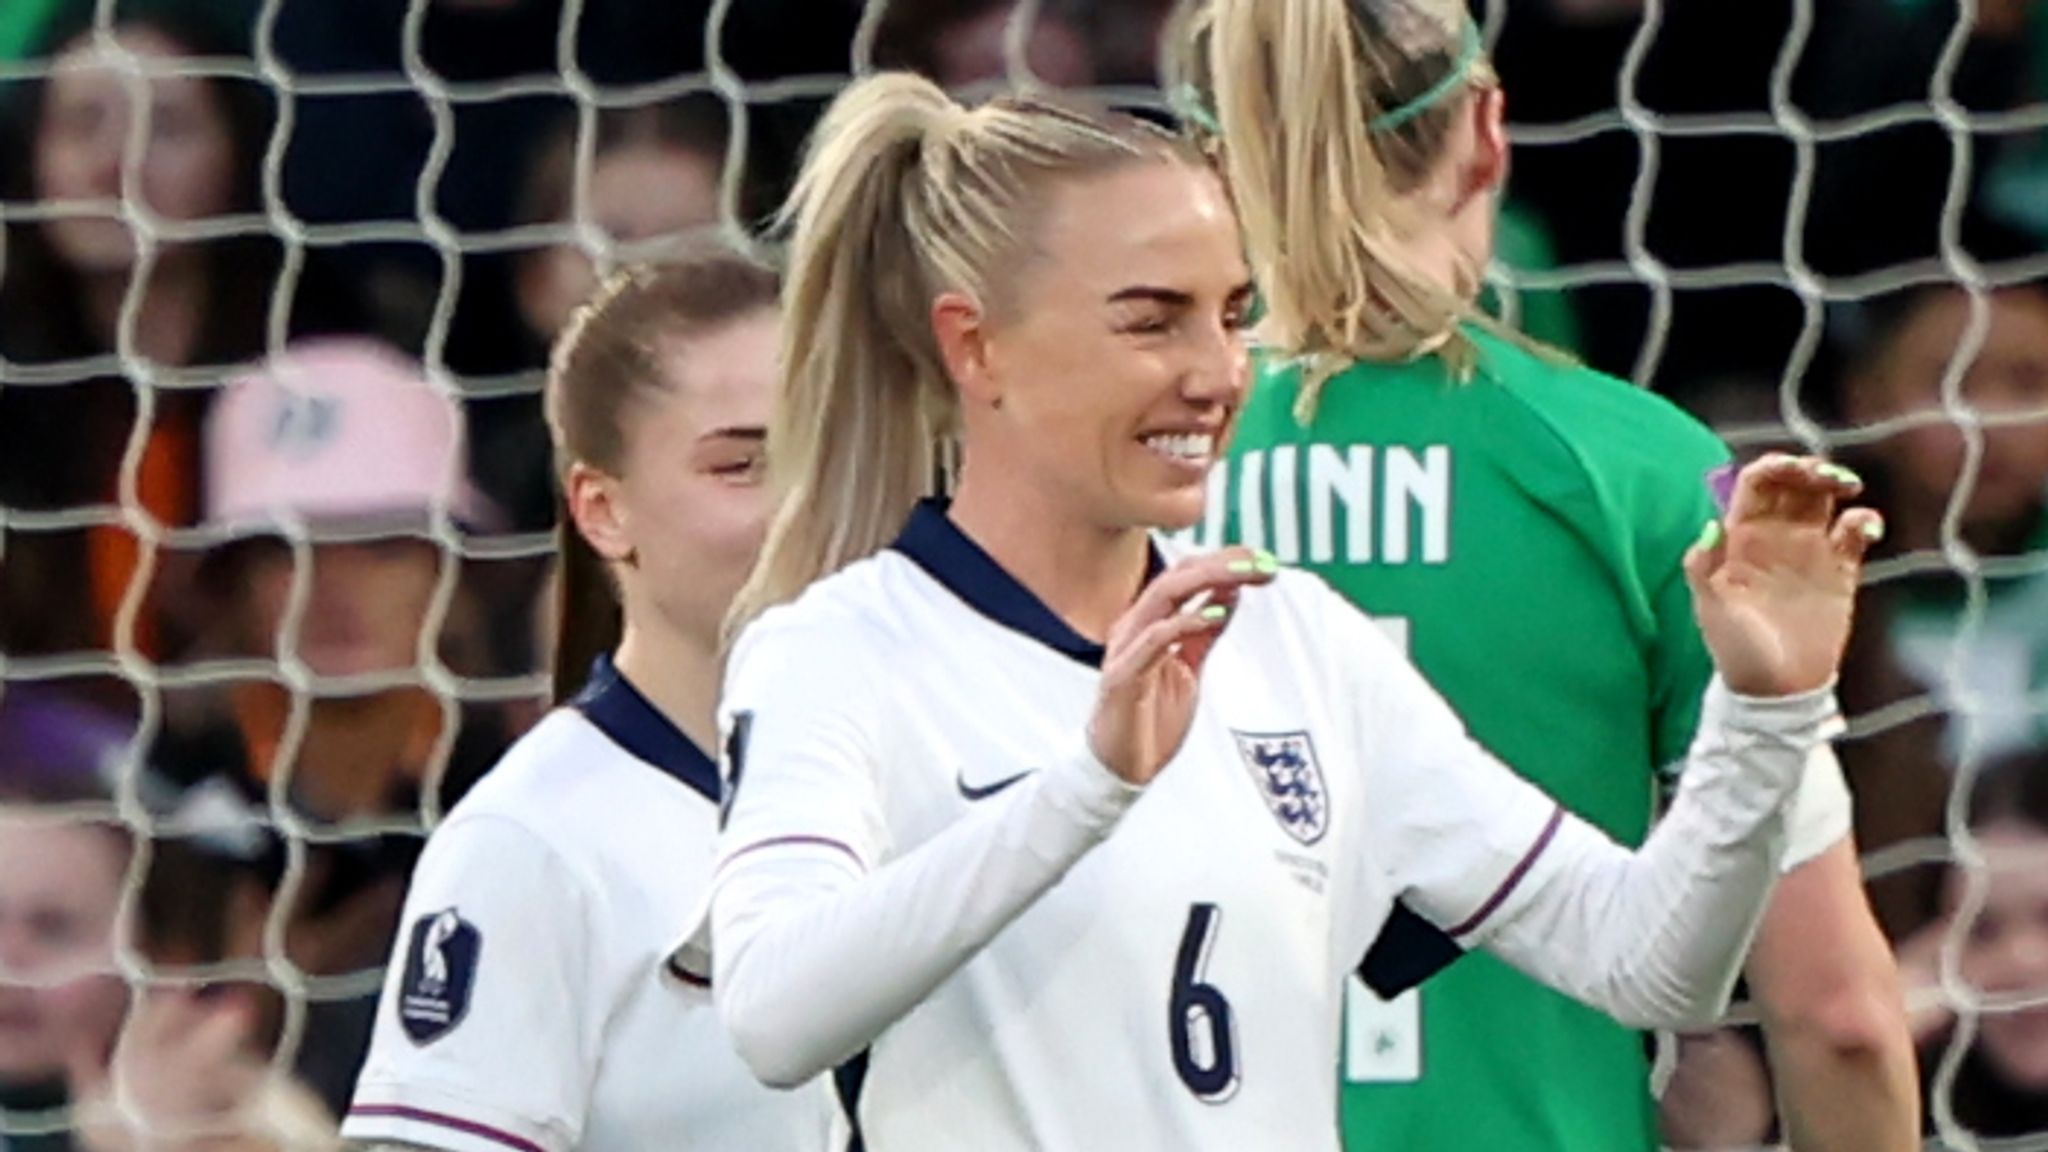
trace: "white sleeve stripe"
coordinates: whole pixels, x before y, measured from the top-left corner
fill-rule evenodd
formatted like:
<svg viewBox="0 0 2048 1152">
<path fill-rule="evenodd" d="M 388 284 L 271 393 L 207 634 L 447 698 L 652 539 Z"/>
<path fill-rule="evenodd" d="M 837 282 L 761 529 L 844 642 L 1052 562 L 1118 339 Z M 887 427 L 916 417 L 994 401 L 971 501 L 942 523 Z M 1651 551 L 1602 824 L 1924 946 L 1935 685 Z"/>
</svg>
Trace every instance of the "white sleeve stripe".
<svg viewBox="0 0 2048 1152">
<path fill-rule="evenodd" d="M 1564 813 L 1562 806 L 1556 806 L 1547 822 L 1530 848 L 1489 897 L 1463 922 L 1445 931 L 1454 938 L 1468 935 L 1478 929 L 1507 900 L 1554 838 L 1563 821 Z"/>
<path fill-rule="evenodd" d="M 868 869 L 858 852 L 848 844 L 838 839 L 813 835 L 788 835 L 775 837 L 755 842 L 732 851 L 714 868 L 714 876 L 745 856 L 767 849 L 793 847 L 821 847 L 831 849 L 843 854 L 853 862 L 859 872 L 864 874 Z"/>
<path fill-rule="evenodd" d="M 398 1120 L 443 1128 L 481 1138 L 519 1152 L 548 1152 L 541 1145 L 489 1125 L 425 1109 L 401 1105 L 356 1104 L 349 1109 L 349 1118 Z"/>
</svg>

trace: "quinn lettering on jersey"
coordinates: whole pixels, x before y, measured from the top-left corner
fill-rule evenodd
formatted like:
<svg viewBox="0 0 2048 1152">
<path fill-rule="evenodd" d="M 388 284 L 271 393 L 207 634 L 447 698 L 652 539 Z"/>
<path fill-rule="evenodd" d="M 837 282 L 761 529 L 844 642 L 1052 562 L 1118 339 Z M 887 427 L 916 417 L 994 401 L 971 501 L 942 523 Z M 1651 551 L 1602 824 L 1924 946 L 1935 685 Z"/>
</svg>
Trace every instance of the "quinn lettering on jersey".
<svg viewBox="0 0 2048 1152">
<path fill-rule="evenodd" d="M 1210 479 L 1206 517 L 1197 544 L 1202 547 L 1220 547 L 1225 517 L 1235 513 L 1238 543 L 1271 550 L 1283 564 L 1328 564 L 1441 565 L 1450 560 L 1453 456 L 1445 444 L 1422 447 L 1311 444 L 1306 446 L 1285 445 L 1245 452 L 1214 472 Z"/>
</svg>

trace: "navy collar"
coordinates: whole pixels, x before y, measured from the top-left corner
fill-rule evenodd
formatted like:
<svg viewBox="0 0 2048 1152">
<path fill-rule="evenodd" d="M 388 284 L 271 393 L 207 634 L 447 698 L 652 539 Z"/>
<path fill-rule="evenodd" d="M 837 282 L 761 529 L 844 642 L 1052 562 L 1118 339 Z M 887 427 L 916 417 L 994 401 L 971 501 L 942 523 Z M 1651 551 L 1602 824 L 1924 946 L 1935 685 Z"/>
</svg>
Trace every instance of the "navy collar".
<svg viewBox="0 0 2048 1152">
<path fill-rule="evenodd" d="M 947 501 L 927 498 L 918 504 L 892 546 L 977 612 L 1074 660 L 1099 669 L 1104 656 L 1104 646 L 1079 634 L 971 539 L 946 515 Z M 1155 546 L 1151 551 L 1146 577 L 1148 583 L 1164 569 L 1164 560 Z"/>
<path fill-rule="evenodd" d="M 638 759 L 671 776 L 716 805 L 720 799 L 720 780 L 716 764 L 616 669 L 609 655 L 601 655 L 595 662 L 583 689 L 569 704 L 616 744 Z"/>
</svg>

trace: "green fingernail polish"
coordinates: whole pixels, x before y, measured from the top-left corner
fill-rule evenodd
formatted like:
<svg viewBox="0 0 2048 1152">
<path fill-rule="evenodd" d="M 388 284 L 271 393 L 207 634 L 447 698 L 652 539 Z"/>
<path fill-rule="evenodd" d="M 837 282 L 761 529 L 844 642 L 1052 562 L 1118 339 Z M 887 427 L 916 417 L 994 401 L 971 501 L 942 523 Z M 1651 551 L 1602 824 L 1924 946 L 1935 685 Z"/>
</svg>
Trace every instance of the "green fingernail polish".
<svg viewBox="0 0 2048 1152">
<path fill-rule="evenodd" d="M 1255 552 L 1255 566 L 1260 573 L 1270 575 L 1278 572 L 1280 567 L 1276 557 L 1271 553 L 1262 549 Z"/>
<path fill-rule="evenodd" d="M 1228 616 L 1229 610 L 1225 605 L 1217 604 L 1211 604 L 1200 610 L 1201 619 L 1212 622 L 1220 622 Z"/>
<path fill-rule="evenodd" d="M 1853 470 L 1838 464 L 1829 463 L 1822 466 L 1819 470 L 1822 475 L 1844 484 L 1860 486 L 1862 482 L 1861 478 Z"/>
<path fill-rule="evenodd" d="M 1698 541 L 1699 548 L 1710 550 L 1719 545 L 1724 537 L 1724 530 L 1719 520 L 1709 520 L 1704 526 Z"/>
<path fill-rule="evenodd" d="M 1230 572 L 1238 574 L 1247 574 L 1253 572 L 1256 568 L 1255 562 L 1248 559 L 1232 560 L 1228 566 Z"/>
<path fill-rule="evenodd" d="M 1882 520 L 1868 520 L 1863 523 L 1861 530 L 1867 540 L 1873 543 L 1881 541 L 1885 537 L 1886 527 Z"/>
</svg>

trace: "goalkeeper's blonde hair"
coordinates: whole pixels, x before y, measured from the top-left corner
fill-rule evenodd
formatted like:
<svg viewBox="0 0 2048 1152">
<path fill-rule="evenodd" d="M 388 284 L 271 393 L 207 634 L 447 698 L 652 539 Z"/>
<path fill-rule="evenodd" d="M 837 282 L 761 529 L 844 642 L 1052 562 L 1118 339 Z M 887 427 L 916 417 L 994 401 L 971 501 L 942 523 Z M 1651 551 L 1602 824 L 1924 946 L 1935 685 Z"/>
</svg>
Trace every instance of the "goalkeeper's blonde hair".
<svg viewBox="0 0 2048 1152">
<path fill-rule="evenodd" d="M 1469 374 L 1477 353 L 1460 326 L 1474 316 L 1482 269 L 1467 269 L 1456 284 L 1443 284 L 1407 259 L 1405 241 L 1424 225 L 1407 196 L 1428 178 L 1476 89 L 1498 83 L 1460 0 L 1192 0 L 1181 11 L 1167 78 L 1184 113 L 1219 141 L 1218 160 L 1237 206 L 1264 308 L 1260 337 L 1277 351 L 1305 362 L 1298 414 L 1307 420 L 1322 382 L 1354 361 L 1404 361 L 1432 353 L 1442 356 L 1461 378 Z"/>
<path fill-rule="evenodd" d="M 1035 218 L 1053 184 L 1149 160 L 1200 165 L 1200 156 L 1175 136 L 1133 117 L 1037 97 L 1006 97 L 969 110 L 923 77 L 885 72 L 858 81 L 842 92 L 817 128 L 780 223 L 793 229 L 786 265 L 781 365 L 776 404 L 768 435 L 768 480 L 776 505 L 761 555 L 727 618 L 727 642 L 764 610 L 795 598 L 807 585 L 887 546 L 920 498 L 944 486 L 956 448 L 957 402 L 931 323 L 931 306 L 941 292 L 966 292 L 997 317 L 1009 302 L 1004 290 L 1034 257 Z"/>
</svg>

